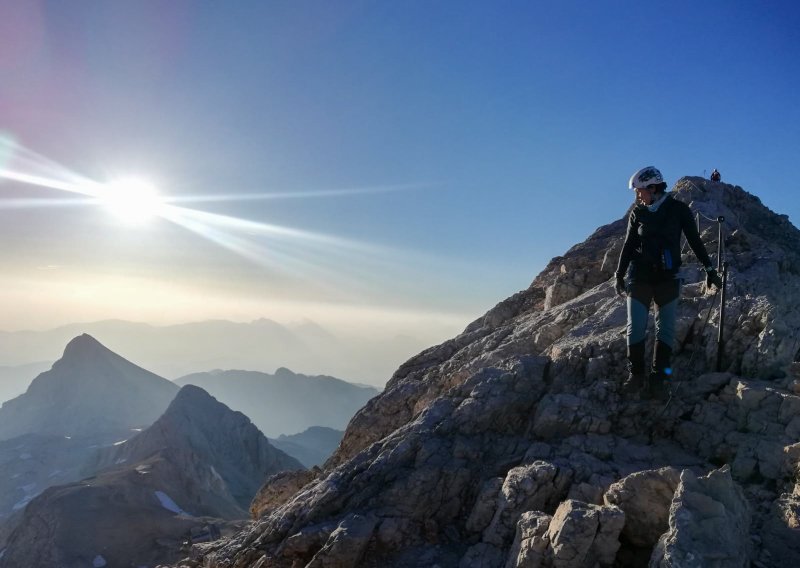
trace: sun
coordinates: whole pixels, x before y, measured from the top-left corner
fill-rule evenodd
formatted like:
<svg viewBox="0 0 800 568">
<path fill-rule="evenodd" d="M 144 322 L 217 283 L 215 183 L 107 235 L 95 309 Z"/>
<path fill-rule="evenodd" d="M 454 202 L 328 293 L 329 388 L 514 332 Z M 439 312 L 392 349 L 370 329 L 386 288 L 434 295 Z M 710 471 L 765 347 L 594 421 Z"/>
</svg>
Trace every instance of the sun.
<svg viewBox="0 0 800 568">
<path fill-rule="evenodd" d="M 106 184 L 99 196 L 104 205 L 119 219 L 127 224 L 142 224 L 162 214 L 165 204 L 154 185 L 143 180 L 135 179 L 123 179 Z"/>
</svg>

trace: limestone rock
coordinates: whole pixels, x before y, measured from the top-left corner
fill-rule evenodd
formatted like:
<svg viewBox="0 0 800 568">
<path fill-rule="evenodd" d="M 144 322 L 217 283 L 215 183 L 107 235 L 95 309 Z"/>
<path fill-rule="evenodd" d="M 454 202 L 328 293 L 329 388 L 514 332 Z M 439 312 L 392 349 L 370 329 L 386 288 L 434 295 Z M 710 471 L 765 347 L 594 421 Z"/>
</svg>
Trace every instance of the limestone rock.
<svg viewBox="0 0 800 568">
<path fill-rule="evenodd" d="M 614 506 L 601 507 L 567 499 L 558 507 L 549 525 L 547 535 L 552 551 L 552 567 L 557 568 L 574 568 L 612 565 L 620 544 L 618 538 L 625 521 L 625 516 L 621 509 Z"/>
<path fill-rule="evenodd" d="M 728 468 L 724 467 L 698 479 L 690 470 L 684 470 L 670 510 L 669 531 L 662 536 L 651 558 L 650 566 L 660 568 L 703 566 L 729 567 L 750 566 L 749 536 L 751 516 L 750 508 L 740 487 L 735 484 Z"/>
<path fill-rule="evenodd" d="M 497 505 L 497 500 L 504 483 L 504 478 L 498 477 L 486 481 L 480 491 L 466 524 L 466 529 L 471 532 L 482 532 L 489 524 L 493 519 Z"/>
<path fill-rule="evenodd" d="M 606 225 L 548 264 L 528 288 L 503 301 L 468 326 L 463 333 L 410 359 L 395 372 L 384 390 L 354 416 L 339 447 L 316 478 L 237 537 L 205 547 L 202 558 L 206 568 L 237 568 L 264 561 L 280 566 L 305 565 L 329 542 L 331 532 L 349 515 L 375 515 L 379 520 L 361 561 L 366 566 L 488 566 L 570 563 L 645 565 L 656 537 L 665 532 L 653 565 L 674 567 L 693 555 L 710 565 L 745 562 L 751 529 L 756 534 L 770 522 L 770 507 L 794 482 L 800 451 L 795 435 L 800 431 L 800 417 L 792 372 L 800 329 L 800 231 L 739 187 L 683 177 L 673 188 L 674 196 L 702 215 L 700 233 L 708 249 L 714 251 L 718 226 L 703 219 L 722 216 L 729 266 L 722 372 L 714 372 L 719 304 L 691 253 L 684 258 L 685 292 L 678 306 L 677 342 L 673 360 L 675 395 L 668 406 L 623 395 L 619 385 L 626 372 L 624 328 L 626 308 L 614 292 L 611 280 L 624 234 L 625 218 Z M 753 540 L 759 559 L 767 558 L 766 545 Z M 685 471 L 676 490 L 675 470 Z M 553 517 L 543 535 L 544 518 Z M 597 506 L 605 493 L 608 506 Z"/>
<path fill-rule="evenodd" d="M 561 469 L 549 462 L 537 461 L 532 464 L 515 468 L 509 471 L 499 494 L 494 515 L 489 525 L 483 533 L 483 541 L 500 547 L 506 546 L 512 537 L 519 517 L 525 511 L 551 509 L 565 494 L 572 477 L 572 471 L 565 468 Z"/>
<path fill-rule="evenodd" d="M 675 492 L 678 486 L 680 473 L 674 468 L 668 467 L 657 470 L 642 471 L 632 474 L 613 484 L 604 495 L 605 504 L 618 506 L 625 514 L 626 522 L 622 532 L 625 537 L 634 547 L 653 547 L 662 534 L 667 530 L 670 507 Z"/>
<path fill-rule="evenodd" d="M 771 562 L 778 566 L 793 566 L 800 565 L 800 495 L 784 493 L 772 504 L 767 518 L 760 533 L 761 538 L 764 544 L 764 552 L 768 554 Z"/>
<path fill-rule="evenodd" d="M 359 565 L 379 519 L 374 516 L 363 516 L 354 514 L 346 517 L 331 534 L 328 540 L 321 550 L 313 557 L 306 568 L 348 568 Z"/>
<path fill-rule="evenodd" d="M 250 515 L 256 519 L 284 504 L 306 485 L 322 472 L 318 467 L 311 470 L 297 470 L 280 472 L 269 477 L 253 499 L 250 505 Z"/>
<path fill-rule="evenodd" d="M 531 511 L 522 514 L 517 524 L 515 539 L 512 545 L 505 568 L 538 568 L 551 565 L 552 552 L 549 546 L 548 530 L 552 517 L 538 511 Z"/>
</svg>

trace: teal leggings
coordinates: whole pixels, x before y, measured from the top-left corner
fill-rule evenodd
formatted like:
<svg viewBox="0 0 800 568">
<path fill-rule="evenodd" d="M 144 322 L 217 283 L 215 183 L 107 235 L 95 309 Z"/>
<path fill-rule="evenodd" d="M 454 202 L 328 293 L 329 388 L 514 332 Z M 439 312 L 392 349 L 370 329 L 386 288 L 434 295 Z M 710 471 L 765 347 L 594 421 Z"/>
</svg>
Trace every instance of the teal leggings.
<svg viewBox="0 0 800 568">
<path fill-rule="evenodd" d="M 628 347 L 645 340 L 650 304 L 655 301 L 655 331 L 657 340 L 672 348 L 675 342 L 675 326 L 681 281 L 676 279 L 657 282 L 631 282 L 628 290 L 627 303 L 627 327 L 626 334 Z"/>
</svg>

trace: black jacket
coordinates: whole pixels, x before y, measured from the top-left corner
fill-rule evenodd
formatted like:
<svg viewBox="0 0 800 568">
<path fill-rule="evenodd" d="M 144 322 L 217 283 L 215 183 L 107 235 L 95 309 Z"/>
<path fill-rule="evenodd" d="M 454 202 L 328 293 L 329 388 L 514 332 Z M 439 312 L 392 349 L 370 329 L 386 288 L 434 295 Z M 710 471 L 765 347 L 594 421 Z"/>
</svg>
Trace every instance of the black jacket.
<svg viewBox="0 0 800 568">
<path fill-rule="evenodd" d="M 677 274 L 681 264 L 681 233 L 685 235 L 691 248 L 704 267 L 711 267 L 711 261 L 701 240 L 690 209 L 686 204 L 667 195 L 657 210 L 653 212 L 643 205 L 636 205 L 630 214 L 627 232 L 615 276 L 624 277 L 630 263 L 631 277 L 632 281 L 651 282 L 672 279 Z"/>
</svg>

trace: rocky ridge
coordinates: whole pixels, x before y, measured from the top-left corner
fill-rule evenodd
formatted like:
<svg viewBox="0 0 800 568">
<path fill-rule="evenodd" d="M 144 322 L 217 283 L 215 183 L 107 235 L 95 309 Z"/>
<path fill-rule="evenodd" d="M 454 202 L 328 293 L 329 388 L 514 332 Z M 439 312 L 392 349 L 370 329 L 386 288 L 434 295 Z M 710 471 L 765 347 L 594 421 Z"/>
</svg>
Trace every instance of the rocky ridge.
<svg viewBox="0 0 800 568">
<path fill-rule="evenodd" d="M 141 368 L 109 350 L 90 335 L 84 334 L 74 338 L 67 344 L 62 358 L 36 377 L 23 394 L 4 403 L 0 409 L 0 550 L 20 519 L 27 504 L 49 487 L 79 480 L 95 471 L 86 467 L 100 447 L 107 446 L 129 437 L 152 423 L 167 407 L 179 389 L 172 383 Z"/>
<path fill-rule="evenodd" d="M 30 502 L 9 538 L 0 563 L 1 567 L 36 568 L 43 566 L 61 566 L 67 568 L 92 565 L 93 559 L 99 557 L 110 566 L 141 566 L 179 559 L 182 539 L 208 525 L 224 526 L 226 521 L 246 518 L 248 505 L 265 478 L 282 470 L 303 469 L 299 462 L 272 447 L 245 415 L 230 410 L 198 387 L 188 385 L 181 390 L 163 415 L 151 426 L 131 439 L 101 450 L 92 470 L 101 470 L 97 474 L 77 482 L 49 488 Z"/>
<path fill-rule="evenodd" d="M 133 428 L 149 425 L 162 414 L 178 391 L 178 387 L 169 381 L 137 366 L 108 349 L 91 336 L 84 334 L 70 341 L 65 348 L 62 358 L 55 362 L 50 370 L 37 376 L 24 394 L 5 402 L 0 409 L 0 441 L 27 434 L 98 437 L 98 433 L 106 434 L 109 441 L 120 435 L 125 435 Z"/>
<path fill-rule="evenodd" d="M 328 376 L 311 376 L 295 373 L 281 366 L 272 374 L 253 371 L 231 370 L 196 373 L 179 378 L 174 383 L 181 385 L 192 384 L 202 388 L 226 405 L 247 415 L 265 435 L 272 437 L 303 432 L 312 426 L 322 426 L 342 430 L 355 413 L 371 398 L 378 394 L 378 389 L 358 385 Z"/>
<path fill-rule="evenodd" d="M 624 235 L 625 218 L 601 228 L 563 256 L 554 258 L 528 289 L 504 300 L 455 338 L 421 353 L 400 367 L 384 390 L 353 418 L 338 449 L 313 480 L 296 478 L 297 491 L 262 488 L 270 502 L 251 507 L 262 516 L 251 527 L 224 541 L 195 547 L 185 565 L 212 568 L 316 566 L 507 566 L 769 566 L 800 565 L 800 443 L 800 369 L 796 362 L 800 321 L 800 231 L 740 187 L 683 177 L 672 190 L 701 216 L 701 235 L 709 251 L 715 251 L 719 216 L 722 220 L 729 274 L 722 372 L 714 372 L 719 299 L 701 283 L 701 274 L 692 256 L 684 258 L 686 282 L 678 316 L 679 343 L 674 361 L 678 391 L 669 406 L 622 396 L 618 385 L 625 373 L 624 308 L 610 282 Z M 292 478 L 272 481 L 291 488 Z"/>
<path fill-rule="evenodd" d="M 168 451 L 171 455 L 171 461 L 185 471 L 200 468 L 207 472 L 198 478 L 208 477 L 215 492 L 225 496 L 232 506 L 238 507 L 239 511 L 227 513 L 232 517 L 245 517 L 250 502 L 266 476 L 280 471 L 305 469 L 299 462 L 271 445 L 268 440 L 244 414 L 230 409 L 200 388 L 193 385 L 185 385 L 178 393 L 163 415 L 147 429 L 128 440 L 101 451 L 93 469 L 97 471 L 120 464 L 138 463 L 159 452 Z"/>
</svg>

